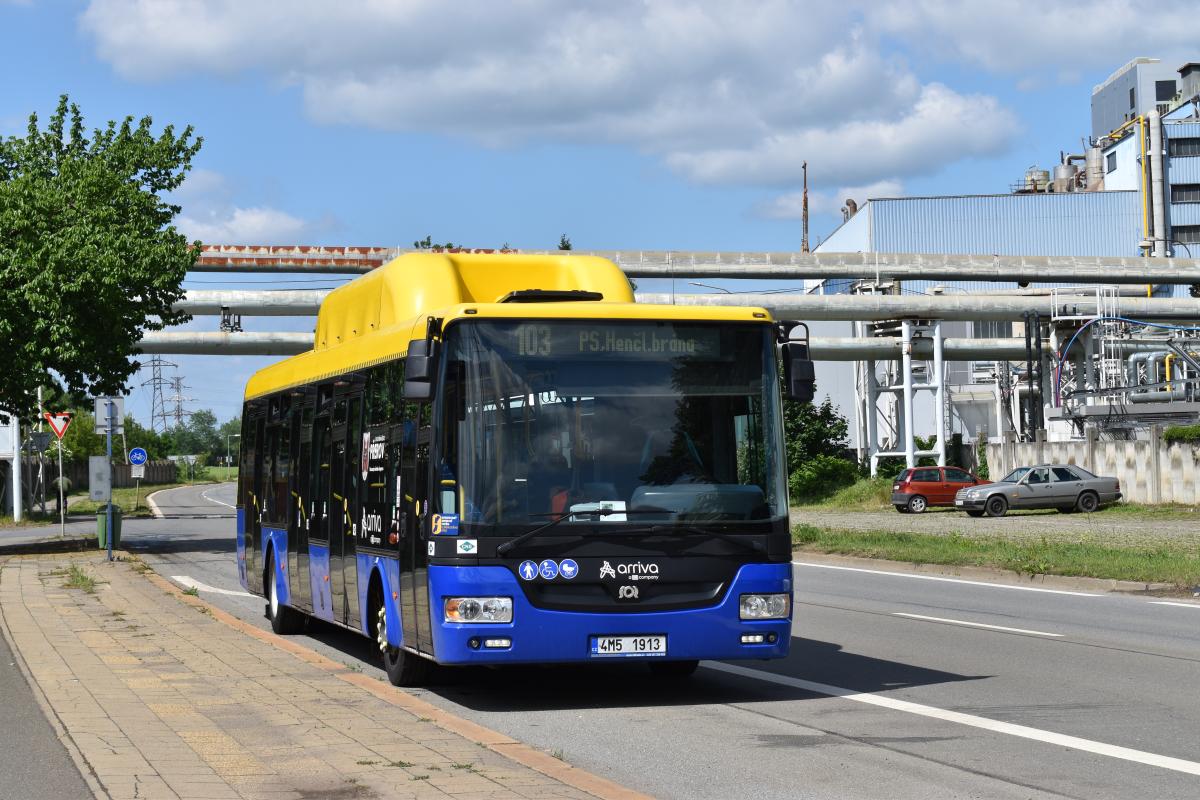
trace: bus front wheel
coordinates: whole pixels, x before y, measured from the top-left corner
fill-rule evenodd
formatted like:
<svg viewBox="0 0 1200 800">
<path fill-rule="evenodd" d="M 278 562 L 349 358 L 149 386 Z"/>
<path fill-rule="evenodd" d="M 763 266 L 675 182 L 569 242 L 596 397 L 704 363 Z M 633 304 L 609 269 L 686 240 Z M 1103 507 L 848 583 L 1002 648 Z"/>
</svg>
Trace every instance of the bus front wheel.
<svg viewBox="0 0 1200 800">
<path fill-rule="evenodd" d="M 419 656 L 389 644 L 387 629 L 386 611 L 381 592 L 377 591 L 375 605 L 375 643 L 379 650 L 383 666 L 391 684 L 400 687 L 415 687 L 426 683 L 431 671 L 431 662 Z"/>
</svg>

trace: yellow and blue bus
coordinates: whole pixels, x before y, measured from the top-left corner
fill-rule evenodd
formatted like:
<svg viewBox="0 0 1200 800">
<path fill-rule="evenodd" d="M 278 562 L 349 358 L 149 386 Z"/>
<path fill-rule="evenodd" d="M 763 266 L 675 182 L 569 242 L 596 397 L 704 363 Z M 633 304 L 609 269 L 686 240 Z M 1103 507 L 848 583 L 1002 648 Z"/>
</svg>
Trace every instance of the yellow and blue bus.
<svg viewBox="0 0 1200 800">
<path fill-rule="evenodd" d="M 810 400 L 813 380 L 806 339 L 791 340 L 798 323 L 775 323 L 762 308 L 638 305 L 626 276 L 607 259 L 565 255 L 419 253 L 406 255 L 331 292 L 320 309 L 312 350 L 260 370 L 246 385 L 237 518 L 237 562 L 242 585 L 267 599 L 267 614 L 277 634 L 299 632 L 311 616 L 354 629 L 376 642 L 389 678 L 398 685 L 419 684 L 434 663 L 451 665 L 643 660 L 660 675 L 687 675 L 700 660 L 786 657 L 790 643 L 792 575 L 780 393 Z"/>
</svg>

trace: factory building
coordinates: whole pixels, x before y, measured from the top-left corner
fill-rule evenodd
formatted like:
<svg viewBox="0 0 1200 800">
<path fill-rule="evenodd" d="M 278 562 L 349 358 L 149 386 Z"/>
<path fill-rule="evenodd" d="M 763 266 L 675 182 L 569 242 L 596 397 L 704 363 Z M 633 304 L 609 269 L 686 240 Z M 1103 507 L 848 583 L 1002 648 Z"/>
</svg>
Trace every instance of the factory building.
<svg viewBox="0 0 1200 800">
<path fill-rule="evenodd" d="M 1156 59 L 1136 58 L 1092 91 L 1092 135 L 1082 153 L 1064 155 L 1051 169 L 1032 167 L 1005 194 L 867 199 L 862 205 L 847 199 L 843 223 L 815 248 L 815 252 L 850 252 L 1070 256 L 1200 256 L 1200 62 L 1172 69 Z M 1061 348 L 1063 335 L 1118 307 L 1122 290 L 1169 294 L 1187 287 L 1089 289 L 1063 320 L 1040 320 L 1028 340 L 1046 338 L 1044 354 L 1030 371 L 1024 365 L 995 362 L 946 363 L 935 375 L 927 363 L 904 390 L 899 362 L 848 365 L 844 383 L 854 386 L 854 416 L 862 456 L 904 454 L 905 440 L 942 431 L 971 438 L 1015 432 L 1022 437 L 1079 438 L 1092 426 L 1101 435 L 1136 436 L 1148 420 L 1193 421 L 1200 418 L 1200 403 L 1193 402 L 1193 384 L 1178 382 L 1188 368 L 1164 341 L 1155 359 L 1128 352 L 1129 332 L 1096 325 L 1086 364 L 1076 352 L 1061 371 L 1049 354 Z M 807 290 L 822 294 L 1071 293 L 1064 287 L 976 282 L 876 281 L 866 274 L 859 280 L 812 281 Z M 1025 335 L 1025 322 L 936 322 L 936 336 L 1004 337 Z M 891 326 L 856 322 L 850 335 L 899 335 L 899 320 Z M 911 321 L 907 336 L 935 335 L 934 321 Z M 1088 399 L 1063 402 L 1064 384 Z M 913 429 L 905 431 L 905 403 Z M 1141 349 L 1156 346 L 1151 338 Z"/>
</svg>

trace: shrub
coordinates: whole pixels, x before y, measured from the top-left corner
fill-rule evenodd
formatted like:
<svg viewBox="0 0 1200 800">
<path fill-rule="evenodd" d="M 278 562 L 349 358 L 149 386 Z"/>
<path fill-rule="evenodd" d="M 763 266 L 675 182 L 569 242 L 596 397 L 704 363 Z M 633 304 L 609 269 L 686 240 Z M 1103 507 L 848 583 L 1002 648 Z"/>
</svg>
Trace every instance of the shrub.
<svg viewBox="0 0 1200 800">
<path fill-rule="evenodd" d="M 1180 425 L 1178 426 L 1170 426 L 1165 429 L 1163 433 L 1163 440 L 1168 444 L 1183 443 L 1200 444 L 1200 425 Z"/>
<path fill-rule="evenodd" d="M 826 455 L 817 455 L 808 460 L 790 474 L 789 488 L 790 500 L 794 503 L 815 501 L 831 495 L 840 489 L 855 483 L 858 478 L 858 464 L 845 459 Z"/>
</svg>

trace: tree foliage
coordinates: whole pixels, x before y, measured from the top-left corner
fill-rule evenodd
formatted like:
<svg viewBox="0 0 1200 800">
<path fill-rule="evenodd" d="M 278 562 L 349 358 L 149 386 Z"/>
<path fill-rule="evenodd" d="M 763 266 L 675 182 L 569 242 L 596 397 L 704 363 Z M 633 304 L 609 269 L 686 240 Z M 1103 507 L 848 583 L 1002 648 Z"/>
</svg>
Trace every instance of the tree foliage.
<svg viewBox="0 0 1200 800">
<path fill-rule="evenodd" d="M 188 316 L 171 308 L 184 294 L 180 284 L 199 254 L 199 241 L 192 244 L 170 224 L 181 209 L 164 201 L 162 194 L 179 187 L 202 143 L 190 126 L 177 135 L 171 125 L 155 136 L 150 116 L 134 123 L 132 116 L 87 133 L 80 109 L 63 96 L 44 130 L 31 114 L 26 135 L 0 140 L 0 340 L 5 343 L 5 369 L 0 371 L 0 408 L 27 416 L 34 407 L 36 386 L 46 383 L 48 371 L 60 377 L 71 394 L 117 394 L 140 365 L 132 359 L 142 333 L 186 321 Z"/>
<path fill-rule="evenodd" d="M 843 458 L 848 447 L 848 421 L 833 404 L 828 395 L 821 404 L 803 403 L 787 399 L 783 403 L 783 417 L 784 435 L 786 444 L 788 473 L 792 474 L 820 456 Z"/>
<path fill-rule="evenodd" d="M 567 235 L 563 233 L 560 238 L 560 241 L 557 248 L 561 251 L 571 251 L 573 247 L 571 241 Z"/>
</svg>

